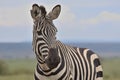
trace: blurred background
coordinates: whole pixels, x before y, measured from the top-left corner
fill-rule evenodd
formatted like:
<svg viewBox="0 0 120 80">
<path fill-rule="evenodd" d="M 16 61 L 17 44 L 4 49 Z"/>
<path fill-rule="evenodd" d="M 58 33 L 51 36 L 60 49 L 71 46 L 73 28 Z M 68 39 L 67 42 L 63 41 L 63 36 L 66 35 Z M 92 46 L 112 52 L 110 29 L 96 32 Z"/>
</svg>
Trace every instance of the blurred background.
<svg viewBox="0 0 120 80">
<path fill-rule="evenodd" d="M 57 29 L 58 29 L 57 38 L 59 40 L 66 44 L 67 44 L 80 47 L 88 48 L 100 55 L 103 66 L 104 72 L 104 80 L 120 80 L 120 49 L 120 4 L 119 6 L 120 1 L 118 0 L 87 0 L 75 0 L 71 1 L 63 0 L 18 0 L 20 1 L 12 0 L 1 0 L 0 3 L 0 80 L 33 80 L 33 74 L 36 63 L 35 55 L 34 54 L 32 50 L 32 35 L 33 23 L 32 19 L 30 15 L 30 11 L 32 4 L 36 3 L 40 5 L 44 5 L 45 6 L 47 11 L 51 11 L 54 6 L 58 4 L 60 4 L 62 8 L 62 10 L 58 19 L 54 20 L 54 23 Z"/>
</svg>

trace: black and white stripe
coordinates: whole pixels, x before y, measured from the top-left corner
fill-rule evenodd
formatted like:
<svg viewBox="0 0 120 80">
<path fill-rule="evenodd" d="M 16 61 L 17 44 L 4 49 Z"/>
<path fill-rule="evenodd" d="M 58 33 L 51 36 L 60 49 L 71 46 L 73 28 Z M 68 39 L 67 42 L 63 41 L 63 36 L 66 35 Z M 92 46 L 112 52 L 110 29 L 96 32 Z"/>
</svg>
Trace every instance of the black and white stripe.
<svg viewBox="0 0 120 80">
<path fill-rule="evenodd" d="M 52 20 L 56 19 L 59 16 L 61 8 L 60 5 L 55 6 L 52 11 L 48 14 L 47 15 L 45 9 L 43 6 L 39 6 L 36 4 L 35 4 L 32 6 L 31 15 L 34 21 L 33 36 L 33 49 L 36 55 L 37 61 L 38 61 L 37 64 L 34 75 L 34 79 L 37 80 L 103 80 L 103 73 L 99 58 L 95 53 L 90 50 L 86 48 L 82 48 L 72 47 L 64 44 L 58 40 L 57 41 L 55 36 L 57 31 L 57 30 L 53 23 L 52 24 Z"/>
</svg>

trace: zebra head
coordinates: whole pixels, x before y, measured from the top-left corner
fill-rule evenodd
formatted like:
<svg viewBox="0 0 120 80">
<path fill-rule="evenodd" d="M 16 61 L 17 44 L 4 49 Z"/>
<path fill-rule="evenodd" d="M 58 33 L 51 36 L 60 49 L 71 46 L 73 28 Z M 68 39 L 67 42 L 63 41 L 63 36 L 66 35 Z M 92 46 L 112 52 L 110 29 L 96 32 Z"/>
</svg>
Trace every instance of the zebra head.
<svg viewBox="0 0 120 80">
<path fill-rule="evenodd" d="M 31 12 L 31 16 L 32 16 L 34 22 L 33 31 L 33 49 L 35 53 L 39 53 L 38 55 L 42 56 L 44 58 L 49 55 L 48 54 L 50 48 L 54 48 L 55 47 L 56 37 L 55 38 L 57 30 L 53 23 L 53 20 L 57 18 L 58 18 L 59 15 L 61 10 L 61 6 L 60 5 L 56 5 L 52 10 L 53 11 L 51 11 L 47 14 L 46 10 L 44 6 L 40 6 L 36 4 L 33 4 Z"/>
</svg>

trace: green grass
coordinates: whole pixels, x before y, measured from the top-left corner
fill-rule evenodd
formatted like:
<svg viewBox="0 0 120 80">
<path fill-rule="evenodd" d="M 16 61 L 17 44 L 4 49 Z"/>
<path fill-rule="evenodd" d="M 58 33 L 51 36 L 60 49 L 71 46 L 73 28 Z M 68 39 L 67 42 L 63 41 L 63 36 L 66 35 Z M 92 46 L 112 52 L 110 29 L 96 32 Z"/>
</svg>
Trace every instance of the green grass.
<svg viewBox="0 0 120 80">
<path fill-rule="evenodd" d="M 15 60 L 7 60 L 6 62 L 8 63 L 9 67 L 9 74 L 23 74 L 21 73 L 28 74 L 32 74 L 34 71 L 36 62 L 34 61 L 36 60 L 30 59 L 17 59 Z"/>
<path fill-rule="evenodd" d="M 107 58 L 109 59 L 104 59 L 103 62 L 103 66 L 104 76 L 104 80 L 120 80 L 120 58 Z"/>
<path fill-rule="evenodd" d="M 8 73 L 4 75 L 0 75 L 0 80 L 33 80 L 33 75 L 36 63 L 36 61 L 32 59 L 15 59 L 13 60 L 5 60 L 5 61 L 8 66 Z M 104 74 L 104 80 L 120 80 L 120 58 L 104 58 L 102 61 L 103 68 Z"/>
<path fill-rule="evenodd" d="M 0 80 L 33 80 L 33 75 L 36 63 L 35 60 L 31 59 L 16 59 L 12 60 L 5 60 L 6 64 L 7 62 L 8 68 L 8 72 L 4 75 L 0 75 Z"/>
<path fill-rule="evenodd" d="M 25 74 L 21 74 L 17 75 L 13 74 L 15 75 L 8 75 L 0 76 L 0 80 L 34 80 L 32 73 L 31 75 L 29 74 L 30 75 Z"/>
</svg>

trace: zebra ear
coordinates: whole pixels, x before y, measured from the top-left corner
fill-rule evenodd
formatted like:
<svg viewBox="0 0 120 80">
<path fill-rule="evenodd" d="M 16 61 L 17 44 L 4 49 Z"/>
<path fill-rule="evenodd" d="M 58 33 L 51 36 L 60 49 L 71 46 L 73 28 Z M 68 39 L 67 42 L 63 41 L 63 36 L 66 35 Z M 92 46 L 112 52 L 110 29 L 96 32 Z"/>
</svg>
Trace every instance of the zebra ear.
<svg viewBox="0 0 120 80">
<path fill-rule="evenodd" d="M 30 10 L 32 18 L 35 20 L 39 18 L 40 16 L 41 18 L 41 12 L 40 8 L 37 4 L 33 4 L 32 9 L 33 10 Z"/>
<path fill-rule="evenodd" d="M 52 10 L 53 11 L 49 12 L 48 17 L 49 15 L 49 18 L 53 20 L 57 18 L 58 18 L 59 15 L 61 11 L 61 6 L 60 5 L 56 5 Z"/>
</svg>

